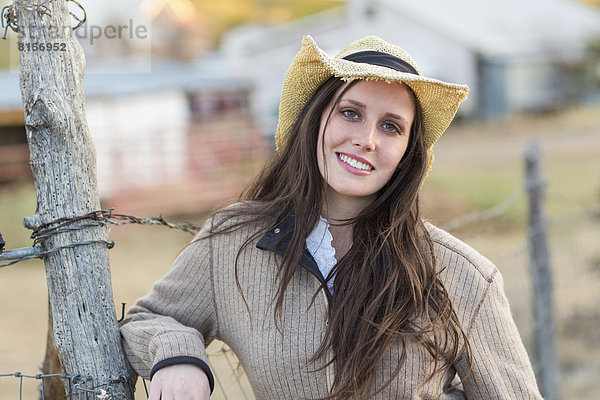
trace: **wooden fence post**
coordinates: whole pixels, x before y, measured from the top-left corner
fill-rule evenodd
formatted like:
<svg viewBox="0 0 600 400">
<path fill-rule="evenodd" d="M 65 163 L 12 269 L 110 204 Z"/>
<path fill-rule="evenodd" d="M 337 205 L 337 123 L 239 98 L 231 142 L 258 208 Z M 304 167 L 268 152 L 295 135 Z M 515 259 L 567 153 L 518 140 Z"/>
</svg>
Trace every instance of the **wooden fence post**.
<svg viewBox="0 0 600 400">
<path fill-rule="evenodd" d="M 20 85 L 25 114 L 25 124 L 37 196 L 37 207 L 35 215 L 24 219 L 25 226 L 32 229 L 60 218 L 70 218 L 87 214 L 100 208 L 96 179 L 95 149 L 89 133 L 85 116 L 85 101 L 83 91 L 84 54 L 73 34 L 66 0 L 41 1 L 17 0 L 13 3 L 18 31 L 20 66 Z M 44 260 L 53 319 L 54 338 L 64 372 L 69 375 L 81 375 L 81 387 L 103 389 L 115 399 L 129 399 L 133 397 L 131 386 L 133 374 L 124 356 L 115 314 L 109 268 L 107 242 L 109 229 L 105 224 L 52 234 L 40 243 L 44 250 L 73 245 L 45 256 Z M 78 227 L 91 221 L 83 220 L 74 223 L 68 227 Z"/>
<path fill-rule="evenodd" d="M 525 153 L 526 173 L 526 185 L 529 201 L 529 223 L 528 242 L 530 262 L 529 266 L 533 290 L 534 330 L 534 362 L 537 378 L 541 393 L 546 400 L 557 400 L 560 396 L 559 369 L 555 333 L 552 274 L 550 268 L 550 260 L 546 230 L 546 218 L 544 210 L 544 198 L 545 182 L 542 172 L 540 149 L 539 142 L 532 142 L 528 147 Z"/>
</svg>

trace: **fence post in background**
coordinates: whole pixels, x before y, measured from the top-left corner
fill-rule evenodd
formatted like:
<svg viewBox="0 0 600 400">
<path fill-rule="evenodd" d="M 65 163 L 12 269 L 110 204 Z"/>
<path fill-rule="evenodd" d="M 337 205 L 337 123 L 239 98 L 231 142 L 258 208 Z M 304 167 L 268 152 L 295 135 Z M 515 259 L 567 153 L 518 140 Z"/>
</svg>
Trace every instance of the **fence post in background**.
<svg viewBox="0 0 600 400">
<path fill-rule="evenodd" d="M 23 219 L 25 226 L 33 230 L 50 223 L 50 230 L 57 227 L 56 219 L 78 217 L 100 209 L 97 187 L 95 149 L 86 123 L 83 84 L 85 57 L 82 49 L 74 36 L 67 0 L 40 1 L 16 0 L 12 6 L 16 20 L 20 52 L 19 78 L 25 117 L 25 123 L 37 198 L 37 208 L 34 216 Z M 77 221 L 61 231 L 43 238 L 40 245 L 44 251 L 58 249 L 44 256 L 51 312 L 53 317 L 54 339 L 64 372 L 72 376 L 79 375 L 82 384 L 116 400 L 133 398 L 130 384 L 134 377 L 123 352 L 115 313 L 108 260 L 108 226 L 84 224 L 89 221 Z M 67 392 L 66 396 L 80 395 L 76 393 Z"/>
<path fill-rule="evenodd" d="M 528 145 L 525 153 L 526 175 L 526 188 L 528 193 L 529 207 L 529 229 L 528 234 L 529 266 L 533 290 L 534 336 L 534 362 L 538 383 L 544 399 L 549 400 L 557 400 L 560 396 L 559 371 L 555 332 L 553 297 L 553 286 L 546 230 L 546 218 L 544 210 L 544 193 L 546 184 L 542 172 L 540 147 L 538 142 L 534 141 Z"/>
</svg>

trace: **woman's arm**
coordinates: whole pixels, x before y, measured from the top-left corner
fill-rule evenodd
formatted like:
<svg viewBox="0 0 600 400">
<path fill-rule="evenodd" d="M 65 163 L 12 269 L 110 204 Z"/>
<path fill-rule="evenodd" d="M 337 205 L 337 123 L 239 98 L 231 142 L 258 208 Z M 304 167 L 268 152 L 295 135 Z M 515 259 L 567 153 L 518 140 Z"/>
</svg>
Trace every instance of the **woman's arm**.
<svg viewBox="0 0 600 400">
<path fill-rule="evenodd" d="M 473 359 L 472 374 L 469 374 L 469 364 L 464 356 L 456 367 L 463 382 L 463 388 L 468 399 L 542 399 L 538 389 L 535 377 L 526 351 L 512 317 L 507 299 L 503 291 L 503 284 L 501 274 L 497 271 L 490 278 L 483 297 L 476 310 L 469 327 L 464 327 L 470 340 Z"/>
<path fill-rule="evenodd" d="M 132 366 L 142 377 L 153 379 L 158 370 L 175 365 L 190 364 L 200 368 L 207 376 L 212 391 L 214 383 L 204 346 L 217 336 L 218 324 L 215 306 L 212 274 L 210 238 L 192 242 L 178 257 L 169 273 L 154 284 L 151 294 L 137 300 L 134 306 L 129 309 L 121 326 L 121 331 L 125 352 Z M 203 229 L 198 237 L 205 235 L 207 230 Z"/>
</svg>

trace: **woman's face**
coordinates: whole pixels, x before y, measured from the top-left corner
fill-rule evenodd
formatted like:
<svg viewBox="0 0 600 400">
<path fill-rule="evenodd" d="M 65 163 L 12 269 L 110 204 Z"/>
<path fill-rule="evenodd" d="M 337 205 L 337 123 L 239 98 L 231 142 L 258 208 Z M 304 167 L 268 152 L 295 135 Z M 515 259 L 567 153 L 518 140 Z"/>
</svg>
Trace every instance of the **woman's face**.
<svg viewBox="0 0 600 400">
<path fill-rule="evenodd" d="M 336 202 L 359 201 L 365 206 L 374 200 L 376 194 L 390 179 L 407 148 L 415 111 L 412 94 L 404 84 L 373 80 L 360 80 L 346 91 L 334 107 L 332 103 L 322 112 L 318 142 L 317 153 L 318 165 L 321 175 L 327 184 L 325 195 L 330 205 Z M 343 91 L 344 85 L 338 92 Z M 332 105 L 334 108 L 330 115 Z"/>
</svg>

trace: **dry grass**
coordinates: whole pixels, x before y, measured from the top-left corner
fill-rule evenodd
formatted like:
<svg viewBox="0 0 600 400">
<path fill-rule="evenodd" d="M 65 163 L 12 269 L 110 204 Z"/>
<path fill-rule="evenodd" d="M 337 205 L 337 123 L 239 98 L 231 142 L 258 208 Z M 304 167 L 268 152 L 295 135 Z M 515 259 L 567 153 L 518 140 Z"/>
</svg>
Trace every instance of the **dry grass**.
<svg viewBox="0 0 600 400">
<path fill-rule="evenodd" d="M 548 210 L 552 217 L 550 226 L 559 344 L 561 359 L 563 399 L 594 399 L 600 391 L 600 336 L 598 332 L 600 313 L 597 306 L 600 299 L 600 223 L 598 218 L 581 213 L 600 204 L 600 109 L 580 109 L 559 114 L 533 117 L 520 117 L 489 123 L 464 123 L 453 126 L 437 146 L 434 172 L 425 185 L 423 197 L 425 213 L 430 220 L 441 225 L 465 213 L 493 205 L 507 196 L 522 179 L 522 153 L 527 142 L 535 137 L 542 145 L 548 181 Z M 41 362 L 45 345 L 47 294 L 42 261 L 30 261 L 0 270 L 0 373 L 19 371 L 35 375 Z M 111 236 L 118 245 L 110 252 L 114 297 L 118 309 L 122 301 L 132 305 L 136 298 L 148 292 L 153 282 L 167 272 L 171 263 L 190 238 L 187 234 L 158 227 L 129 227 L 112 228 Z M 526 252 L 523 247 L 525 220 L 525 203 L 522 199 L 505 217 L 463 228 L 455 233 L 497 263 L 502 272 L 514 315 L 525 341 L 529 346 L 531 317 Z M 20 227 L 21 217 L 34 213 L 35 201 L 32 186 L 24 186 L 0 193 L 0 229 L 11 248 L 29 245 L 28 233 Z M 0 400 L 18 399 L 18 379 L 0 377 Z M 36 399 L 36 381 L 24 381 L 24 399 Z M 219 367 L 221 377 L 234 380 L 234 374 L 226 364 Z M 200 222 L 202 217 L 188 217 L 189 222 Z M 141 388 L 137 398 L 146 398 Z"/>
</svg>

